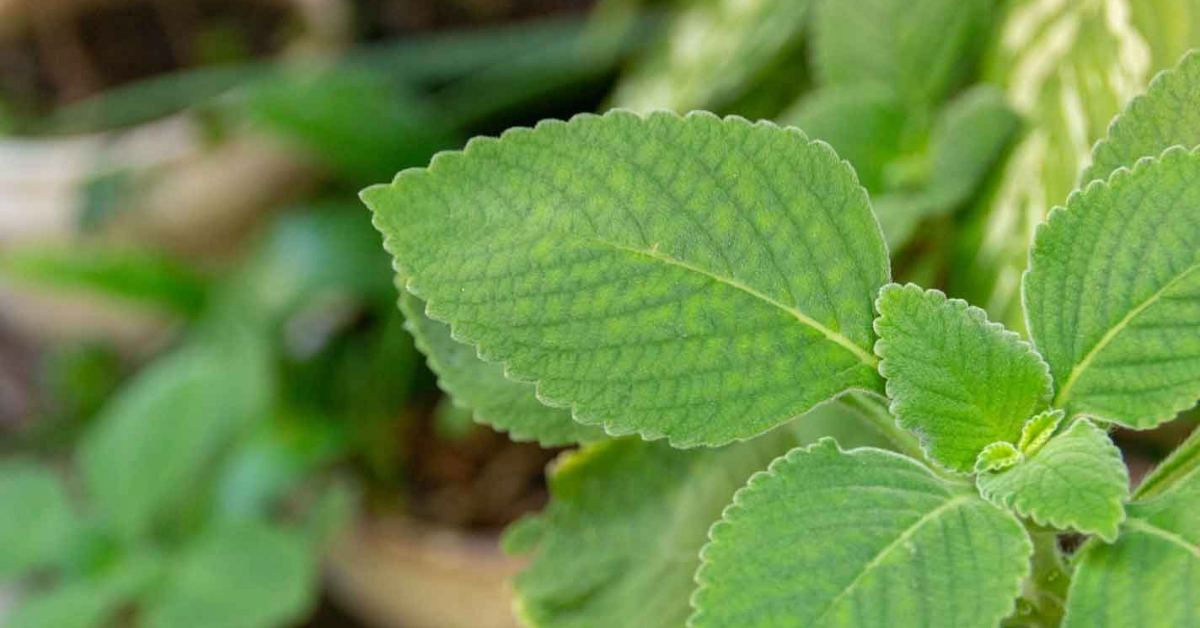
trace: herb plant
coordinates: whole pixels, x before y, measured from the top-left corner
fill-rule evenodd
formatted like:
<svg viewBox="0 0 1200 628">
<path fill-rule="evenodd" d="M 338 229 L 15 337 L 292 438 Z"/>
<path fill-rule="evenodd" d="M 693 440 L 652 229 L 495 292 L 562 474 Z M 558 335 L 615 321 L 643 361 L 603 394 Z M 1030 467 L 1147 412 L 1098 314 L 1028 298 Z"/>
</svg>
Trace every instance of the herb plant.
<svg viewBox="0 0 1200 628">
<path fill-rule="evenodd" d="M 447 390 L 485 422 L 546 444 L 589 443 L 554 466 L 548 511 L 515 525 L 505 539 L 510 551 L 534 553 L 533 563 L 517 580 L 517 615 L 533 626 L 946 626 L 1200 626 L 1200 437 L 1194 435 L 1134 491 L 1110 428 L 1149 429 L 1171 419 L 1200 398 L 1200 107 L 1200 54 L 1192 53 L 1130 104 L 1096 148 L 1081 187 L 1037 229 L 1022 287 L 1029 340 L 988 320 L 985 312 L 935 290 L 892 283 L 887 247 L 869 198 L 849 164 L 799 130 L 703 113 L 583 115 L 478 140 L 362 193 L 394 261 L 411 327 Z M 885 447 L 846 448 L 827 438 L 800 448 L 797 427 L 815 421 L 869 424 L 887 439 Z M 1058 540 L 1064 533 L 1089 537 L 1069 554 Z"/>
</svg>

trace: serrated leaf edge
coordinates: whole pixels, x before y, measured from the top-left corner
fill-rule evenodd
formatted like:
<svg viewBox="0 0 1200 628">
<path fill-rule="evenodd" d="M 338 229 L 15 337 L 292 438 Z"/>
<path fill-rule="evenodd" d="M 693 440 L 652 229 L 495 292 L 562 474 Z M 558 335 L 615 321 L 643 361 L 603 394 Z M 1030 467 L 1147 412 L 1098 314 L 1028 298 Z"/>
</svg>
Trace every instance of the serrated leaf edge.
<svg viewBox="0 0 1200 628">
<path fill-rule="evenodd" d="M 1017 345 L 1035 358 L 1050 385 L 1042 394 L 1043 400 L 1047 401 L 1054 395 L 1052 374 L 1049 365 L 1031 342 L 1027 341 L 1017 333 L 1006 328 L 1001 323 L 989 321 L 986 311 L 970 304 L 962 299 L 948 297 L 943 291 L 936 289 L 925 289 L 911 282 L 906 284 L 890 283 L 882 286 L 875 302 L 875 309 L 878 314 L 873 324 L 873 329 L 878 339 L 874 346 L 874 353 L 880 357 L 879 372 L 885 380 L 885 388 L 889 401 L 888 411 L 895 417 L 897 425 L 916 435 L 920 446 L 928 461 L 947 472 L 962 476 L 971 475 L 970 471 L 964 472 L 945 465 L 932 457 L 930 439 L 924 431 L 906 422 L 904 411 L 905 404 L 895 399 L 893 381 L 888 373 L 888 361 L 883 354 L 887 347 L 887 343 L 880 334 L 879 323 L 883 316 L 880 309 L 880 301 L 885 291 L 897 289 L 915 291 L 921 294 L 930 293 L 942 301 L 939 305 L 948 304 L 965 312 L 968 316 L 984 323 L 986 327 L 1000 331 L 1002 336 L 1016 341 Z"/>
</svg>

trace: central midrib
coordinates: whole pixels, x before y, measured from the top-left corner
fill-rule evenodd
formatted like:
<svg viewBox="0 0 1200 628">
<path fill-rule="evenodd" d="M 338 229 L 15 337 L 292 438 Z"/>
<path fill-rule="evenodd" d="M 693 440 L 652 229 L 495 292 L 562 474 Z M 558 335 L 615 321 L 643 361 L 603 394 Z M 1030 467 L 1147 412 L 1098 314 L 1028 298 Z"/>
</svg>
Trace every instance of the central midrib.
<svg viewBox="0 0 1200 628">
<path fill-rule="evenodd" d="M 734 288 L 785 312 L 803 324 L 823 334 L 826 338 L 848 350 L 860 361 L 874 370 L 878 370 L 879 358 L 868 352 L 844 335 L 822 324 L 795 307 L 781 302 L 735 279 L 712 272 L 661 252 L 656 249 L 642 249 L 597 239 L 589 239 L 588 241 L 618 250 L 646 257 L 699 274 L 724 285 Z"/>
<path fill-rule="evenodd" d="M 1105 348 L 1141 313 L 1156 302 L 1168 291 L 1191 274 L 1195 270 L 1200 269 L 1200 261 L 1193 264 L 1133 309 L 1115 325 L 1105 333 L 1100 340 L 1071 371 L 1066 382 L 1056 395 L 1052 404 L 1055 408 L 1063 408 L 1070 396 L 1072 390 L 1084 371 L 1088 368 L 1101 351 Z"/>
</svg>

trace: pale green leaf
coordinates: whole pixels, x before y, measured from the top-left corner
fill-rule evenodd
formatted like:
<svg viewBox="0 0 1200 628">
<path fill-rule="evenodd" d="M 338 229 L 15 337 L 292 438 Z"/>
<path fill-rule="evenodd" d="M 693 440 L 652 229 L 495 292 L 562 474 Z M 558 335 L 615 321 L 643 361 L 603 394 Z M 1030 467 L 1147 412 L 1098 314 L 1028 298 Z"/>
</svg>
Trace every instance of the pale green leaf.
<svg viewBox="0 0 1200 628">
<path fill-rule="evenodd" d="M 1116 538 L 1118 527 L 1125 517 L 1123 505 L 1129 494 L 1129 476 L 1120 452 L 1102 429 L 1085 420 L 1079 420 L 1061 434 L 1049 440 L 1039 452 L 1026 455 L 1025 460 L 1007 469 L 983 473 L 978 476 L 977 483 L 982 495 L 997 505 L 1012 509 L 1040 524 L 1059 529 L 1070 529 L 1087 534 L 1096 534 L 1110 541 Z"/>
<path fill-rule="evenodd" d="M 936 104 L 969 66 L 979 48 L 980 39 L 991 13 L 991 2 L 987 0 L 826 0 L 818 4 L 816 13 L 815 62 L 823 86 L 875 83 L 885 85 L 904 102 L 920 105 Z"/>
<path fill-rule="evenodd" d="M 1109 181 L 1094 183 L 1069 199 L 1065 209 L 1056 210 L 1037 232 L 1030 254 L 1030 269 L 1024 279 L 1025 309 L 1032 339 L 1050 366 L 1058 389 L 1053 406 L 1065 409 L 1068 417 L 1086 415 L 1134 428 L 1151 428 L 1193 405 L 1200 394 L 1200 211 L 1200 152 L 1176 148 L 1153 160 L 1143 160 L 1132 170 L 1119 170 Z"/>
<path fill-rule="evenodd" d="M 1028 343 L 998 324 L 989 322 L 984 312 L 959 299 L 948 299 L 940 290 L 925 291 L 914 285 L 901 286 L 893 284 L 882 289 L 877 306 L 881 315 L 874 325 L 880 338 L 874 350 L 882 359 L 879 370 L 887 380 L 888 395 L 899 424 L 917 434 L 930 457 L 944 466 L 967 474 L 972 471 L 978 454 L 990 443 L 1018 441 L 1025 421 L 1043 407 L 1051 396 L 1051 381 L 1045 364 Z"/>
<path fill-rule="evenodd" d="M 190 345 L 150 365 L 107 405 L 82 443 L 80 457 L 81 473 L 96 511 L 119 533 L 127 537 L 137 537 L 195 496 L 187 489 L 205 478 L 216 456 L 237 432 L 267 413 L 270 376 L 264 344 L 248 332 L 232 329 L 210 331 L 215 339 L 209 344 Z"/>
<path fill-rule="evenodd" d="M 772 463 L 768 472 L 754 475 L 711 531 L 711 541 L 704 549 L 690 626 L 697 628 L 869 628 L 993 628 L 1011 612 L 1023 578 L 1027 575 L 1032 547 L 1023 527 L 1015 518 L 943 479 L 912 459 L 870 448 L 843 453 L 831 439 L 806 449 L 797 449 Z"/>
<path fill-rule="evenodd" d="M 617 85 L 612 101 L 612 105 L 643 112 L 658 109 L 669 109 L 681 112 L 719 107 L 736 97 L 764 71 L 796 45 L 808 20 L 812 0 L 710 0 L 692 3 L 677 13 L 661 41 Z"/>
<path fill-rule="evenodd" d="M 1052 409 L 1041 413 L 1029 419 L 1023 427 L 1020 439 L 1018 443 L 1018 449 L 1023 453 L 1031 456 L 1037 453 L 1050 439 L 1061 423 L 1066 414 L 1060 410 Z"/>
<path fill-rule="evenodd" d="M 546 512 L 515 524 L 504 537 L 509 552 L 532 553 L 533 562 L 515 581 L 517 614 L 532 628 L 590 628 L 600 626 L 637 626 L 641 628 L 681 628 L 691 611 L 688 600 L 709 528 L 749 476 L 795 445 L 832 433 L 860 444 L 870 433 L 850 410 L 838 404 L 827 404 L 794 422 L 754 440 L 718 448 L 672 449 L 664 444 L 628 439 L 593 445 L 567 457 L 554 468 L 549 482 L 552 500 Z"/>
<path fill-rule="evenodd" d="M 603 424 L 609 433 L 669 438 L 676 445 L 718 444 L 758 434 L 850 389 L 881 389 L 872 346 L 872 298 L 889 277 L 887 251 L 865 195 L 848 166 L 823 143 L 811 142 L 798 130 L 699 113 L 683 117 L 661 112 L 644 117 L 619 111 L 509 131 L 503 138 L 474 140 L 465 151 L 439 154 L 429 169 L 402 172 L 393 184 L 363 191 L 406 288 L 426 301 L 429 317 L 450 323 L 455 339 L 475 345 L 485 360 L 504 363 L 510 378 L 537 382 L 541 402 L 573 409 L 575 419 L 589 425 Z"/>
<path fill-rule="evenodd" d="M 0 580 L 24 576 L 28 570 L 54 565 L 62 558 L 76 526 L 75 517 L 60 479 L 47 468 L 30 461 L 20 460 L 0 461 Z"/>
<path fill-rule="evenodd" d="M 1082 551 L 1068 595 L 1064 628 L 1182 628 L 1196 626 L 1200 615 L 1200 521 L 1200 475 L 1193 474 L 1162 492 L 1129 505 L 1127 519 L 1115 544 L 1088 543 Z"/>
<path fill-rule="evenodd" d="M 418 347 L 428 358 L 428 364 L 437 376 L 439 384 L 456 402 L 464 404 L 473 410 L 476 420 L 508 433 L 512 439 L 519 441 L 535 440 L 547 447 L 583 442 L 602 440 L 607 437 L 599 427 L 583 425 L 573 420 L 569 410 L 546 406 L 536 399 L 534 386 L 504 377 L 503 365 L 481 361 L 473 347 L 453 340 L 448 325 L 433 320 L 425 314 L 425 304 L 407 292 L 401 296 L 400 305 Z"/>
<path fill-rule="evenodd" d="M 148 554 L 135 554 L 121 559 L 104 573 L 80 579 L 69 579 L 48 590 L 37 592 L 22 600 L 12 615 L 6 618 L 5 628 L 101 628 L 109 626 L 123 606 L 131 602 L 148 588 L 160 572 L 161 564 L 157 556 Z"/>
<path fill-rule="evenodd" d="M 1159 73 L 1151 83 L 1146 93 L 1133 99 L 1125 109 L 1110 125 L 1107 136 L 1096 144 L 1092 152 L 1092 163 L 1080 179 L 1083 183 L 1107 178 L 1119 167 L 1132 167 L 1140 158 L 1157 156 L 1171 146 L 1180 145 L 1189 148 L 1200 145 L 1200 52 L 1192 51 L 1186 55 L 1175 68 Z"/>
<path fill-rule="evenodd" d="M 977 458 L 974 468 L 975 473 L 1004 470 L 1017 464 L 1023 460 L 1023 453 L 1009 442 L 996 442 L 989 445 L 982 450 Z"/>
<path fill-rule="evenodd" d="M 176 628 L 182 626 L 213 628 L 270 628 L 294 625 L 311 607 L 315 600 L 317 580 L 316 558 L 301 535 L 263 523 L 247 523 L 218 527 L 195 540 L 165 575 L 161 588 L 147 604 L 142 625 L 146 628 Z"/>
</svg>

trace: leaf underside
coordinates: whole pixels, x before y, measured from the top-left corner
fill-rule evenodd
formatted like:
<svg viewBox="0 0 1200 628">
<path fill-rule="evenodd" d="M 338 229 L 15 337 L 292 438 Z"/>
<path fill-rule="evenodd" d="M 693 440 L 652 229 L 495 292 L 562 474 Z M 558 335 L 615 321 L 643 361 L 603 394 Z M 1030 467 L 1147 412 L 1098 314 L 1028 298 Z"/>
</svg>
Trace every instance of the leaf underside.
<svg viewBox="0 0 1200 628">
<path fill-rule="evenodd" d="M 773 463 L 768 472 L 755 475 L 711 532 L 711 541 L 702 552 L 703 565 L 696 576 L 700 586 L 692 601 L 696 609 L 689 625 L 698 628 L 884 627 L 893 628 L 991 628 L 1012 611 L 1020 582 L 1029 570 L 1030 543 L 1019 521 L 971 493 L 961 493 L 914 460 L 872 448 L 843 452 L 828 438 L 810 448 L 794 450 Z"/>
<path fill-rule="evenodd" d="M 875 350 L 882 359 L 880 370 L 887 380 L 887 389 L 898 424 L 917 433 L 925 449 L 934 460 L 951 469 L 970 474 L 980 452 L 992 442 L 1017 442 L 1025 421 L 1050 399 L 1051 385 L 1046 366 L 1027 343 L 998 324 L 988 322 L 985 312 L 956 299 L 948 299 L 939 291 L 925 291 L 914 285 L 901 286 L 893 284 L 882 289 L 878 302 L 880 316 L 875 325 L 880 338 Z"/>
<path fill-rule="evenodd" d="M 1075 423 L 1063 433 L 1053 438 L 1038 452 L 1008 469 L 980 474 L 977 481 L 981 494 L 997 505 L 1014 510 L 1040 524 L 1060 529 L 1072 529 L 1085 534 L 1096 534 L 1111 542 L 1116 538 L 1119 526 L 1125 517 L 1123 503 L 1129 493 L 1128 473 L 1120 452 L 1111 441 L 1104 430 L 1084 419 Z"/>
<path fill-rule="evenodd" d="M 508 131 L 501 139 L 474 139 L 465 151 L 439 154 L 428 169 L 402 172 L 391 185 L 371 187 L 363 193 L 407 290 L 426 300 L 429 317 L 451 324 L 455 338 L 477 346 L 484 360 L 503 362 L 510 378 L 537 382 L 539 398 L 549 405 L 572 408 L 576 421 L 604 425 L 608 433 L 668 437 L 675 445 L 719 444 L 756 435 L 852 388 L 880 390 L 871 343 L 872 298 L 891 272 L 879 227 L 851 169 L 824 144 L 811 142 L 797 130 L 698 113 L 683 117 L 661 112 L 644 117 L 617 111 Z"/>
<path fill-rule="evenodd" d="M 1086 415 L 1138 429 L 1151 428 L 1193 405 L 1200 394 L 1200 210 L 1200 152 L 1173 148 L 1156 159 L 1140 161 L 1132 170 L 1119 170 L 1106 182 L 1094 183 L 1068 200 L 1066 207 L 1052 212 L 1047 223 L 1038 229 L 1030 255 L 1030 268 L 1024 279 L 1025 306 L 1032 338 L 1051 368 L 1057 389 L 1054 405 L 1066 410 L 1068 417 Z"/>
<path fill-rule="evenodd" d="M 400 305 L 418 347 L 428 358 L 428 364 L 437 376 L 439 384 L 455 401 L 469 407 L 478 421 L 507 432 L 512 439 L 519 441 L 534 440 L 547 447 L 602 440 L 607 437 L 599 427 L 583 425 L 573 420 L 568 410 L 546 406 L 536 399 L 534 386 L 505 378 L 502 365 L 484 362 L 477 356 L 474 348 L 454 340 L 447 325 L 426 317 L 424 302 L 408 293 L 401 296 Z"/>
</svg>

